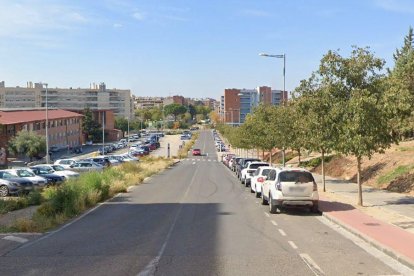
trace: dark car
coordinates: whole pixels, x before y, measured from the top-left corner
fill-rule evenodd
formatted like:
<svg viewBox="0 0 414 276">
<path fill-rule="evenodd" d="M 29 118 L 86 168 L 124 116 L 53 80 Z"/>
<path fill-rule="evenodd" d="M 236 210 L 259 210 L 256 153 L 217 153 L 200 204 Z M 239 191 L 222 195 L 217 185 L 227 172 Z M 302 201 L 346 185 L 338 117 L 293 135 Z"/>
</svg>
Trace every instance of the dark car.
<svg viewBox="0 0 414 276">
<path fill-rule="evenodd" d="M 32 170 L 34 174 L 41 176 L 47 179 L 48 183 L 48 185 L 55 185 L 60 184 L 66 179 L 64 178 L 66 177 L 57 175 L 58 174 L 51 173 L 46 169 L 39 167 L 31 167 L 31 171 Z"/>
<path fill-rule="evenodd" d="M 239 179 L 241 179 L 241 170 L 245 168 L 247 162 L 261 161 L 260 159 L 254 158 L 243 158 L 237 163 L 236 168 L 236 174 Z"/>
<path fill-rule="evenodd" d="M 150 151 L 150 148 L 149 147 L 145 145 L 146 146 L 141 146 L 140 149 L 142 149 L 144 151 L 144 155 L 149 155 Z"/>
<path fill-rule="evenodd" d="M 5 197 L 3 196 L 7 196 L 11 194 L 16 194 L 27 193 L 33 190 L 34 190 L 34 186 L 32 182 L 31 181 L 24 178 L 17 177 L 5 171 L 0 171 L 0 179 L 2 180 L 0 183 L 0 196 Z"/>
</svg>

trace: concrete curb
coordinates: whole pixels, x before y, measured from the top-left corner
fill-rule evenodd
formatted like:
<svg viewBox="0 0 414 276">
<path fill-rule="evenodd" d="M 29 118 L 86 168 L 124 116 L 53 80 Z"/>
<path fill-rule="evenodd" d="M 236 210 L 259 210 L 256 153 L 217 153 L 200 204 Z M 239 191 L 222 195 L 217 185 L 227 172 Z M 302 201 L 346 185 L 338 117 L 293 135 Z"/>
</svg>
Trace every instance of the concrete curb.
<svg viewBox="0 0 414 276">
<path fill-rule="evenodd" d="M 401 254 L 377 241 L 366 235 L 362 233 L 350 226 L 336 218 L 324 212 L 322 212 L 322 216 L 326 218 L 330 221 L 340 226 L 355 235 L 382 252 L 404 265 L 414 270 L 414 261 L 409 259 Z"/>
</svg>

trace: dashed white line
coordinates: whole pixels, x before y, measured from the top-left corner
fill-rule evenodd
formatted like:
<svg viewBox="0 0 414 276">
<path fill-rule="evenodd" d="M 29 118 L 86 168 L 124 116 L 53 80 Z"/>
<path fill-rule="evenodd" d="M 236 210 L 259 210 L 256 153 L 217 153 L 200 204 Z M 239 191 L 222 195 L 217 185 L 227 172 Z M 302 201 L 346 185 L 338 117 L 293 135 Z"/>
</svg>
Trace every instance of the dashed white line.
<svg viewBox="0 0 414 276">
<path fill-rule="evenodd" d="M 270 215 L 266 212 L 264 212 L 265 216 L 270 217 Z"/>
<path fill-rule="evenodd" d="M 14 236 L 7 236 L 2 239 L 12 241 L 20 243 L 25 243 L 29 240 L 28 239 Z"/>
<path fill-rule="evenodd" d="M 197 163 L 195 162 L 192 163 L 193 165 Z"/>
<path fill-rule="evenodd" d="M 299 254 L 302 259 L 307 265 L 315 275 L 325 275 L 325 274 L 321 269 L 313 260 L 308 254 L 302 253 L 303 254 Z"/>
<path fill-rule="evenodd" d="M 286 236 L 286 234 L 282 229 L 278 229 L 278 230 L 282 236 Z"/>
<path fill-rule="evenodd" d="M 279 225 L 273 220 L 271 220 L 271 223 L 275 226 Z"/>
<path fill-rule="evenodd" d="M 288 242 L 293 249 L 298 249 L 298 248 L 293 241 L 288 241 Z"/>
</svg>

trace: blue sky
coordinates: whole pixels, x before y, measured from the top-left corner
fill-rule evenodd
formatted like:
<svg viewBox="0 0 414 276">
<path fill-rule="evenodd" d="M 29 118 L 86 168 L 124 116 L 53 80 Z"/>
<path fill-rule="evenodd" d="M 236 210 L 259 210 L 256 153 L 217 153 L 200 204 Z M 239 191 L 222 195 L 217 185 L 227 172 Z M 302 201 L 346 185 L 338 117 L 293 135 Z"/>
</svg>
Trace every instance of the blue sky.
<svg viewBox="0 0 414 276">
<path fill-rule="evenodd" d="M 316 70 L 322 55 L 331 49 L 339 49 L 344 56 L 349 54 L 351 45 L 370 46 L 377 56 L 387 60 L 387 67 L 392 67 L 392 55 L 397 47 L 401 46 L 410 25 L 414 25 L 414 0 L 290 0 L 149 0 L 145 1 L 111 0 L 0 0 L 0 81 L 4 80 L 7 86 L 25 86 L 27 81 L 45 81 L 52 87 L 89 87 L 90 83 L 105 82 L 109 88 L 131 89 L 135 95 L 148 96 L 165 96 L 178 94 L 190 97 L 209 97 L 218 98 L 226 88 L 253 88 L 260 85 L 267 85 L 280 90 L 283 86 L 283 60 L 259 57 L 258 53 L 286 54 L 286 86 L 288 90 L 294 89 L 301 79 L 308 78 L 312 71 Z"/>
</svg>

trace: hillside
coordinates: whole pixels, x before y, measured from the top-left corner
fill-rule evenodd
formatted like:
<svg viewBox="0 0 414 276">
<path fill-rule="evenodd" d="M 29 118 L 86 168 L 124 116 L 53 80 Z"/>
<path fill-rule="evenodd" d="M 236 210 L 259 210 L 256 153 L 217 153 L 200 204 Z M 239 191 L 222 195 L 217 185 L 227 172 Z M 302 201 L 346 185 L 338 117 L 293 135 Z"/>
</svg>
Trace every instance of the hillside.
<svg viewBox="0 0 414 276">
<path fill-rule="evenodd" d="M 399 145 L 394 145 L 383 154 L 375 154 L 371 159 L 365 158 L 362 165 L 362 178 L 363 184 L 386 190 L 414 195 L 414 141 L 401 142 Z M 331 161 L 326 164 L 325 169 L 327 175 L 356 182 L 356 158 L 345 156 L 334 156 Z M 288 162 L 292 164 L 297 164 L 297 156 Z M 312 170 L 317 173 L 321 173 L 321 167 L 319 166 Z M 313 154 L 309 158 L 318 156 Z"/>
</svg>

